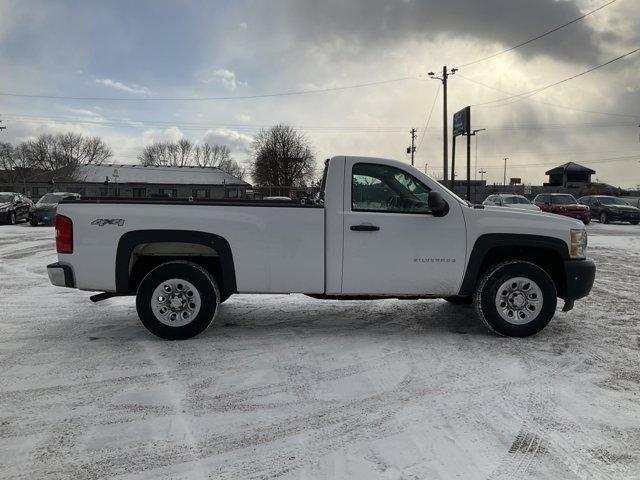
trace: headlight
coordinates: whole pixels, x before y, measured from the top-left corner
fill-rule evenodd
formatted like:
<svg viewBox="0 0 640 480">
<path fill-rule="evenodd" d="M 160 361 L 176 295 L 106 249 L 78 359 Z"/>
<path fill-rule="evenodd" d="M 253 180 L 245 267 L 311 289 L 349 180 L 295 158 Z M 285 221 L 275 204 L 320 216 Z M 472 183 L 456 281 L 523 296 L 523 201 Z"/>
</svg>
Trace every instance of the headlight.
<svg viewBox="0 0 640 480">
<path fill-rule="evenodd" d="M 585 229 L 571 229 L 570 233 L 571 239 L 571 243 L 570 254 L 571 258 L 586 258 L 587 244 L 587 233 Z"/>
<path fill-rule="evenodd" d="M 5 212 L 9 211 L 11 207 L 10 205 L 8 205 L 0 207 L 0 212 L 4 213 Z"/>
</svg>

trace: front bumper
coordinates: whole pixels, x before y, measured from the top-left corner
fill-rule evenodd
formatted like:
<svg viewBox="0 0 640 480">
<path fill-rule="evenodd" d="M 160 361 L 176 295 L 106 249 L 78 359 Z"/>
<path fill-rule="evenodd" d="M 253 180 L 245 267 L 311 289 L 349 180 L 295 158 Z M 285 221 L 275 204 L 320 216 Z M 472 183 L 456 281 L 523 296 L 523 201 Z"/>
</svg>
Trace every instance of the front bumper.
<svg viewBox="0 0 640 480">
<path fill-rule="evenodd" d="M 594 262 L 590 260 L 568 260 L 564 262 L 565 270 L 565 274 L 566 290 L 563 298 L 568 301 L 573 301 L 587 296 L 591 290 L 595 279 L 596 267 Z"/>
<path fill-rule="evenodd" d="M 35 221 L 38 223 L 42 223 L 47 225 L 51 225 L 55 222 L 56 212 L 54 211 L 49 212 L 48 210 L 44 212 L 30 212 L 29 217 L 30 221 Z"/>
<path fill-rule="evenodd" d="M 74 279 L 73 272 L 70 266 L 58 263 L 54 263 L 47 266 L 47 273 L 49 278 L 52 285 L 71 288 L 75 288 L 75 283 Z"/>
<path fill-rule="evenodd" d="M 591 215 L 590 211 L 560 211 L 562 212 L 557 212 L 561 215 L 580 220 L 584 222 L 589 222 L 591 219 Z"/>
</svg>

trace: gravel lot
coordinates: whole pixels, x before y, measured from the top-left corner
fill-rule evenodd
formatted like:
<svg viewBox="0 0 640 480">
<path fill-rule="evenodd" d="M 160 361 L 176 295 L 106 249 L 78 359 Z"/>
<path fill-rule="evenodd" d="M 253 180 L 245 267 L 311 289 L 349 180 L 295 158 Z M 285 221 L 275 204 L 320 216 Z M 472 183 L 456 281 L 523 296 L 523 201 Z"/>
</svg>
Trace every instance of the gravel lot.
<svg viewBox="0 0 640 480">
<path fill-rule="evenodd" d="M 0 472 L 2 478 L 248 479 L 252 478 L 403 479 L 637 478 L 640 467 L 640 313 L 636 303 L 640 289 L 640 227 L 590 224 L 590 253 L 599 269 L 593 293 L 567 314 L 560 313 L 540 335 L 526 339 L 500 338 L 485 332 L 471 310 L 438 301 L 320 301 L 301 296 L 235 296 L 222 306 L 218 322 L 198 338 L 182 342 L 164 342 L 148 334 L 138 321 L 132 297 L 90 304 L 87 292 L 51 287 L 44 267 L 55 260 L 52 228 L 23 226 L 0 226 Z"/>
</svg>

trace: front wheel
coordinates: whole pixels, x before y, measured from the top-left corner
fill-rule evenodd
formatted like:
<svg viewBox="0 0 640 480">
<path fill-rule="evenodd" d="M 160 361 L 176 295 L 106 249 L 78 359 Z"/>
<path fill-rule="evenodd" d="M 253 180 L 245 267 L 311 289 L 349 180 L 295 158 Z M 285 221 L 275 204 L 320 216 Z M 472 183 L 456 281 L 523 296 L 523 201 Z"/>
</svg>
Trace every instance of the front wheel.
<svg viewBox="0 0 640 480">
<path fill-rule="evenodd" d="M 140 320 L 149 331 L 159 337 L 170 340 L 178 340 L 194 337 L 206 329 L 214 319 L 220 302 L 220 294 L 217 284 L 209 272 L 195 263 L 183 261 L 174 261 L 165 263 L 151 270 L 141 281 L 136 297 L 136 307 Z"/>
<path fill-rule="evenodd" d="M 489 329 L 501 335 L 516 337 L 524 337 L 533 335 L 544 329 L 553 317 L 555 313 L 557 301 L 557 292 L 552 279 L 543 269 L 532 263 L 524 261 L 513 260 L 501 263 L 489 269 L 482 277 L 475 293 L 475 306 L 480 317 Z"/>
<path fill-rule="evenodd" d="M 16 215 L 15 211 L 11 211 L 9 215 L 9 223 L 12 225 L 16 225 L 17 221 L 16 219 Z"/>
<path fill-rule="evenodd" d="M 630 221 L 630 224 L 633 225 L 638 225 L 640 222 L 640 221 L 634 220 L 636 221 Z"/>
</svg>

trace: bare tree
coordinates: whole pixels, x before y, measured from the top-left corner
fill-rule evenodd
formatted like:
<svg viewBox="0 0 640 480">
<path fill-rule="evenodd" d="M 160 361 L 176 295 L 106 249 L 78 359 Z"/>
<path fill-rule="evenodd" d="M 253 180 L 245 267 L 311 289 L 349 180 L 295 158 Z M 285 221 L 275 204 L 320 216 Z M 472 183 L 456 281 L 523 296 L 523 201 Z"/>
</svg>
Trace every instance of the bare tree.
<svg viewBox="0 0 640 480">
<path fill-rule="evenodd" d="M 243 178 L 245 174 L 245 170 L 232 158 L 230 149 L 226 146 L 206 143 L 202 144 L 196 144 L 186 139 L 182 139 L 177 142 L 157 142 L 150 145 L 146 146 L 138 157 L 138 159 L 142 165 L 183 166 L 215 167 L 238 178 Z"/>
<path fill-rule="evenodd" d="M 254 159 L 252 167 L 252 178 L 258 185 L 281 186 L 302 186 L 312 181 L 314 172 L 314 156 L 310 143 L 306 137 L 292 126 L 280 124 L 267 129 L 260 130 L 253 140 L 252 151 Z"/>
</svg>

